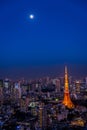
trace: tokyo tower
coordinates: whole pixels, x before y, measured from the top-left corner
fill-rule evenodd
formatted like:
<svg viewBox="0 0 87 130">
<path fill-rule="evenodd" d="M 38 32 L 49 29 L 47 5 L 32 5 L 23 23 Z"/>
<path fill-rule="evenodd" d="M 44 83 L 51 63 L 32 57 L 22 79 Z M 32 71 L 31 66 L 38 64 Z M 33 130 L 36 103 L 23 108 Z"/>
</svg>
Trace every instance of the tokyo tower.
<svg viewBox="0 0 87 130">
<path fill-rule="evenodd" d="M 71 100 L 69 92 L 69 87 L 68 76 L 67 67 L 65 65 L 65 80 L 64 93 L 64 98 L 62 103 L 66 106 L 66 107 L 71 109 L 74 108 L 74 105 Z"/>
</svg>

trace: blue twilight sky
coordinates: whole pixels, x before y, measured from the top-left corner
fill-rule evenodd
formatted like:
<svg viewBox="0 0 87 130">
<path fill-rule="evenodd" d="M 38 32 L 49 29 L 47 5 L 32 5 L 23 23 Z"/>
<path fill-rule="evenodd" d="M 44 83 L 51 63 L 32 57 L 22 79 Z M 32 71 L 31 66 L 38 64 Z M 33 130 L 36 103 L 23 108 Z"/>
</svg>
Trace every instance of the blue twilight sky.
<svg viewBox="0 0 87 130">
<path fill-rule="evenodd" d="M 87 71 L 86 67 L 87 63 L 87 1 L 85 0 L 0 0 L 0 76 L 14 76 L 18 75 L 19 77 L 27 75 L 28 76 L 42 75 L 52 73 L 57 73 L 63 65 L 67 64 L 68 65 L 72 68 L 72 72 L 74 70 L 80 73 L 85 72 L 85 75 Z M 34 14 L 34 19 L 29 19 L 29 14 Z"/>
</svg>

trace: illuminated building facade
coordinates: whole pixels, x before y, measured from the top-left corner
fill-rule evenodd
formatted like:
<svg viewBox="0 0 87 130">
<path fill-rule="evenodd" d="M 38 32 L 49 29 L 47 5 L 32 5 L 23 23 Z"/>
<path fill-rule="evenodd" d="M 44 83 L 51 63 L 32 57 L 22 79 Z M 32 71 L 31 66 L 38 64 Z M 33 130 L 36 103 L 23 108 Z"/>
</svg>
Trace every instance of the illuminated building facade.
<svg viewBox="0 0 87 130">
<path fill-rule="evenodd" d="M 43 125 L 42 122 L 43 118 L 42 120 L 43 112 L 43 108 L 41 106 L 39 109 L 39 125 L 41 129 Z"/>
<path fill-rule="evenodd" d="M 43 105 L 45 104 L 42 104 L 39 109 L 39 124 L 40 128 L 46 128 L 47 126 L 47 111 L 45 106 Z"/>
<path fill-rule="evenodd" d="M 53 84 L 54 84 L 56 88 L 56 92 L 60 92 L 60 81 L 57 77 L 56 79 L 53 79 Z"/>
<path fill-rule="evenodd" d="M 80 93 L 81 84 L 80 81 L 76 81 L 75 84 L 76 89 L 76 93 Z"/>
<path fill-rule="evenodd" d="M 62 103 L 67 107 L 71 109 L 72 108 L 74 108 L 74 104 L 72 102 L 70 98 L 69 91 L 69 87 L 68 78 L 67 67 L 65 67 L 65 81 L 64 94 L 64 98 Z"/>
</svg>

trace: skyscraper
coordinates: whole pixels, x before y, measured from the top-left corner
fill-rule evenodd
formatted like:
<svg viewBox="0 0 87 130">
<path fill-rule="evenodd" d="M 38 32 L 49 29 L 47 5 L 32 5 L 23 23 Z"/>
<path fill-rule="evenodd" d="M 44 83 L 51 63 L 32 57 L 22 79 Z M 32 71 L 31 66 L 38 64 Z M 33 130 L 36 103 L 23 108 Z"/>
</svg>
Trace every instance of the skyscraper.
<svg viewBox="0 0 87 130">
<path fill-rule="evenodd" d="M 3 80 L 0 80 L 0 104 L 4 103 L 3 102 Z"/>
<path fill-rule="evenodd" d="M 47 113 L 46 106 L 43 104 L 42 103 L 39 109 L 39 124 L 40 128 L 44 128 L 44 130 L 47 126 Z"/>
</svg>

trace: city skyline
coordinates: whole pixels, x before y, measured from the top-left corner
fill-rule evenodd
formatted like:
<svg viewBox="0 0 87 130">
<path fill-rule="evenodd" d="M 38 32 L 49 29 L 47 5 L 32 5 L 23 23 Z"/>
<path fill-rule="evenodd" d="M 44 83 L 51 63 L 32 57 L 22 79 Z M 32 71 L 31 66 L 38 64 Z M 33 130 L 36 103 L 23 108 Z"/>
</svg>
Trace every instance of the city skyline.
<svg viewBox="0 0 87 130">
<path fill-rule="evenodd" d="M 17 71 L 17 68 L 15 72 L 15 70 L 10 68 L 11 69 L 6 70 L 5 72 L 5 69 L 3 73 L 3 71 L 1 71 L 0 76 L 1 79 L 7 79 L 5 78 L 13 80 L 19 80 L 23 79 L 27 80 L 31 80 L 43 78 L 49 77 L 50 78 L 57 78 L 64 77 L 64 67 L 66 66 L 61 65 L 49 66 L 45 65 L 47 66 L 32 66 L 29 68 L 24 68 L 24 70 L 19 68 Z M 76 66 L 72 65 L 74 66 L 70 65 L 70 67 L 68 64 L 69 76 L 70 77 L 74 78 L 73 79 L 73 80 L 77 80 L 84 79 L 87 77 L 87 74 L 85 70 L 86 70 L 86 65 L 83 72 L 83 66 L 79 68 L 77 64 L 77 66 L 75 65 Z"/>
<path fill-rule="evenodd" d="M 87 10 L 86 5 L 87 7 L 87 2 L 85 1 L 71 0 L 63 1 L 65 0 L 59 1 L 55 0 L 53 3 L 53 1 L 45 0 L 43 2 L 39 0 L 37 1 L 33 0 L 33 1 L 24 0 L 26 1 L 21 0 L 17 1 L 17 0 L 13 1 L 9 0 L 9 1 L 4 0 L 6 1 L 0 1 L 0 19 L 1 17 L 0 24 L 0 48 L 1 46 L 0 55 L 0 77 L 37 77 L 49 75 L 62 75 L 65 64 L 67 65 L 70 71 L 70 74 L 79 77 L 79 75 L 83 76 L 87 76 L 87 50 L 86 52 L 87 44 L 87 40 L 86 36 L 87 32 Z"/>
</svg>

